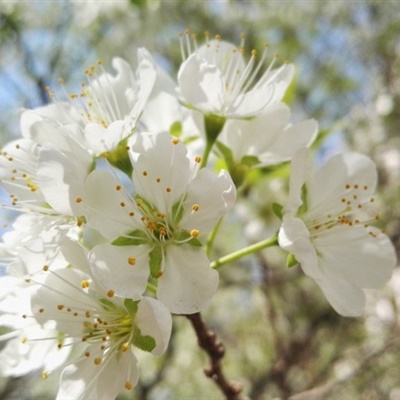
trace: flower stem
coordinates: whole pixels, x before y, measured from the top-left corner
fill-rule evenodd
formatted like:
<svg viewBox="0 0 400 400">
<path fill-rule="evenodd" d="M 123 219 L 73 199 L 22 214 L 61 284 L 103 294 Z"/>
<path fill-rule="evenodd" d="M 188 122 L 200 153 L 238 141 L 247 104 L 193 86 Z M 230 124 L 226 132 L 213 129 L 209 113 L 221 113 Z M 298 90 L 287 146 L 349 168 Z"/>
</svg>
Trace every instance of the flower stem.
<svg viewBox="0 0 400 400">
<path fill-rule="evenodd" d="M 201 161 L 200 168 L 202 168 L 206 167 L 208 160 L 210 154 L 214 143 L 212 142 L 208 142 L 207 140 L 203 153 Z"/>
<path fill-rule="evenodd" d="M 227 255 L 211 263 L 211 268 L 217 269 L 226 264 L 230 262 L 235 261 L 250 254 L 254 253 L 266 248 L 278 245 L 278 235 L 274 233 L 274 235 L 267 239 L 244 248 Z"/>
<path fill-rule="evenodd" d="M 206 252 L 208 256 L 210 255 L 214 242 L 218 232 L 219 228 L 221 225 L 223 218 L 221 217 L 218 221 L 210 235 L 209 235 L 206 246 Z"/>
</svg>

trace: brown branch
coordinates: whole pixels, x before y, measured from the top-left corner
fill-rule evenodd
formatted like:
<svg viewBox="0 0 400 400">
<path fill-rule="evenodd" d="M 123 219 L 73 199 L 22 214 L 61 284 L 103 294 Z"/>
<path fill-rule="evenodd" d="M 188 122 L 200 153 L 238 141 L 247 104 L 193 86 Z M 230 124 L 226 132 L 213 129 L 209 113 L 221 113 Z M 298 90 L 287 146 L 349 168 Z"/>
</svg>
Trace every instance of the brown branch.
<svg viewBox="0 0 400 400">
<path fill-rule="evenodd" d="M 225 349 L 223 344 L 211 330 L 207 328 L 199 312 L 194 314 L 188 315 L 185 316 L 190 320 L 197 336 L 199 345 L 208 355 L 210 362 L 210 366 L 204 370 L 206 376 L 212 379 L 225 395 L 227 400 L 244 400 L 244 398 L 241 394 L 242 389 L 240 385 L 227 381 L 224 375 L 222 368 L 221 361 L 225 353 Z"/>
</svg>

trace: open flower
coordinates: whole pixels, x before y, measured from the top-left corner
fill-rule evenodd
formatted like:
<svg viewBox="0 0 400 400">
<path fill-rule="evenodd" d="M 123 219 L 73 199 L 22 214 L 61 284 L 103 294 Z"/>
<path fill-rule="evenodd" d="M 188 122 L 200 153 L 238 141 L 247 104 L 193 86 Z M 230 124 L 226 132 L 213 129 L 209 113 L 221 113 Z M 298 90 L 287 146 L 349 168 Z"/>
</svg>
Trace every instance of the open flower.
<svg viewBox="0 0 400 400">
<path fill-rule="evenodd" d="M 226 122 L 218 140 L 230 149 L 234 163 L 246 163 L 246 157 L 256 167 L 262 167 L 274 165 L 290 160 L 295 152 L 301 148 L 309 146 L 317 135 L 318 125 L 316 121 L 311 119 L 293 124 L 289 122 L 290 114 L 290 110 L 288 106 L 283 103 L 278 103 L 270 108 L 264 113 L 249 120 L 230 120 Z"/>
<path fill-rule="evenodd" d="M 123 139 L 130 135 L 151 93 L 156 77 L 156 72 L 152 57 L 144 48 L 138 50 L 139 63 L 136 75 L 132 71 L 131 66 L 124 60 L 120 58 L 113 58 L 113 65 L 117 73 L 113 75 L 106 72 L 100 62 L 95 66 L 88 68 L 85 72 L 88 82 L 82 84 L 82 92 L 69 94 L 69 102 L 56 101 L 48 106 L 24 112 L 21 119 L 21 128 L 24 136 L 38 142 L 44 139 L 54 127 L 68 129 L 77 142 L 82 144 L 95 155 L 114 150 Z M 52 97 L 54 92 L 49 91 Z"/>
<path fill-rule="evenodd" d="M 209 303 L 218 286 L 218 273 L 211 268 L 201 241 L 211 230 L 217 222 L 233 205 L 235 198 L 235 189 L 227 171 L 221 171 L 218 176 L 205 169 L 198 171 L 200 158 L 189 159 L 184 143 L 166 133 L 158 134 L 137 134 L 132 139 L 130 151 L 134 169 L 133 180 L 135 195 L 127 193 L 117 178 L 107 171 L 93 171 L 86 180 L 86 191 L 83 199 L 88 226 L 95 228 L 111 242 L 94 247 L 89 256 L 94 277 L 99 284 L 123 297 L 138 299 L 146 289 L 149 274 L 158 282 L 157 297 L 174 313 L 187 314 L 197 312 Z"/>
<path fill-rule="evenodd" d="M 228 42 L 223 41 L 218 37 L 214 40 L 209 40 L 197 49 L 196 43 L 192 44 L 195 49 L 193 52 L 187 32 L 186 38 L 182 37 L 181 50 L 184 61 L 179 70 L 178 77 L 179 91 L 182 103 L 201 112 L 206 115 L 213 115 L 224 118 L 232 118 L 241 119 L 255 116 L 281 100 L 292 78 L 294 69 L 292 65 L 284 64 L 279 69 L 272 69 L 277 58 L 276 56 L 259 79 L 258 74 L 264 63 L 266 56 L 266 48 L 257 62 L 257 52 L 253 50 L 246 65 L 244 58 L 244 38 L 239 48 Z M 187 44 L 186 49 L 183 43 Z"/>
<path fill-rule="evenodd" d="M 2 345 L 0 352 L 0 356 L 2 360 L 0 364 L 0 375 L 5 376 L 23 376 L 37 370 L 47 371 L 56 369 L 62 365 L 67 359 L 70 354 L 71 348 L 68 346 L 58 347 L 58 337 L 52 322 L 48 322 L 43 326 L 39 325 L 34 318 L 28 318 L 31 314 L 30 302 L 31 296 L 38 286 L 34 284 L 27 283 L 24 279 L 7 276 L 0 276 L 0 341 Z M 49 340 L 41 340 L 44 334 L 48 335 Z"/>
<path fill-rule="evenodd" d="M 62 348 L 66 340 L 70 341 L 78 350 L 83 348 L 81 355 L 74 363 L 66 367 L 62 374 L 57 399 L 114 399 L 120 392 L 132 390 L 138 379 L 137 361 L 133 349 L 138 348 L 156 355 L 161 355 L 168 345 L 172 324 L 171 316 L 167 309 L 157 300 L 150 298 L 144 298 L 139 301 L 115 297 L 111 291 L 106 293 L 95 285 L 90 276 L 76 269 L 70 268 L 55 271 L 47 270 L 48 275 L 39 289 L 33 293 L 31 303 L 32 312 L 39 323 L 55 322 L 55 327 L 58 332 L 58 347 Z"/>
<path fill-rule="evenodd" d="M 320 286 L 327 299 L 338 313 L 347 316 L 357 316 L 363 313 L 365 302 L 365 296 L 362 289 L 381 287 L 390 277 L 396 262 L 395 251 L 388 237 L 370 224 L 380 217 L 373 206 L 377 175 L 375 165 L 368 157 L 355 153 L 337 154 L 318 170 L 307 174 L 307 150 L 298 151 L 292 162 L 289 203 L 284 210 L 283 221 L 279 234 L 279 243 L 282 248 L 291 253 L 300 264 L 304 272 Z"/>
</svg>

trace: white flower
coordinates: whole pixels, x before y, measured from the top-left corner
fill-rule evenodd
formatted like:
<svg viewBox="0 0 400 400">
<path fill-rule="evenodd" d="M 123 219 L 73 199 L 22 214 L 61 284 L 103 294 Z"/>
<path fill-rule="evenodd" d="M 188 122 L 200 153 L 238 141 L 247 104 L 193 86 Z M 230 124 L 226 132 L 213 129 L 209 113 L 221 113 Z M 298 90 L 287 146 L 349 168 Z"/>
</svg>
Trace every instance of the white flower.
<svg viewBox="0 0 400 400">
<path fill-rule="evenodd" d="M 76 348 L 82 350 L 81 356 L 72 364 L 66 367 L 62 374 L 57 399 L 63 400 L 70 399 L 112 399 L 125 390 L 130 391 L 138 381 L 137 359 L 134 354 L 134 347 L 150 352 L 154 355 L 161 355 L 168 345 L 172 324 L 171 314 L 160 302 L 151 298 L 144 298 L 139 301 L 115 297 L 113 292 L 106 293 L 92 282 L 90 276 L 76 269 L 69 268 L 55 271 L 47 270 L 48 275 L 41 287 L 32 295 L 32 311 L 39 323 L 54 321 L 59 332 L 59 347 L 63 347 L 65 340 L 70 340 Z"/>
<path fill-rule="evenodd" d="M 138 49 L 139 64 L 136 76 L 127 62 L 120 58 L 113 58 L 113 66 L 117 72 L 115 76 L 105 72 L 101 64 L 88 68 L 85 72 L 88 80 L 88 84 L 83 83 L 81 92 L 69 95 L 70 103 L 56 102 L 48 106 L 24 112 L 21 118 L 21 127 L 23 135 L 27 138 L 40 142 L 46 139 L 45 131 L 50 131 L 55 127 L 68 129 L 75 140 L 96 155 L 115 149 L 122 140 L 131 134 L 151 92 L 156 78 L 156 71 L 151 55 L 144 49 Z"/>
<path fill-rule="evenodd" d="M 89 226 L 95 228 L 113 243 L 96 246 L 89 255 L 92 265 L 92 273 L 98 283 L 124 297 L 138 299 L 146 289 L 149 274 L 158 282 L 157 297 L 174 313 L 186 314 L 196 312 L 209 303 L 218 286 L 218 273 L 210 268 L 208 259 L 200 241 L 207 236 L 216 223 L 233 205 L 235 198 L 235 188 L 228 174 L 224 170 L 217 176 L 205 169 L 198 171 L 199 157 L 194 160 L 188 159 L 185 144 L 165 133 L 158 134 L 138 134 L 133 136 L 130 153 L 134 167 L 133 182 L 135 189 L 135 196 L 128 194 L 117 179 L 107 171 L 94 171 L 87 177 L 86 190 L 83 202 L 86 207 L 85 215 Z"/>
<path fill-rule="evenodd" d="M 246 162 L 245 157 L 251 157 L 251 163 L 256 167 L 262 167 L 274 165 L 290 160 L 295 152 L 301 148 L 309 146 L 313 141 L 317 135 L 318 125 L 316 121 L 311 119 L 294 124 L 289 124 L 290 112 L 290 108 L 283 103 L 279 103 L 265 111 L 263 114 L 257 116 L 250 120 L 231 120 L 227 121 L 218 139 L 222 143 L 229 148 L 232 153 L 233 159 L 236 163 Z"/>
<path fill-rule="evenodd" d="M 65 136 L 58 128 L 54 128 L 54 135 L 49 136 L 47 146 L 36 143 L 28 139 L 23 139 L 11 142 L 0 152 L 0 172 L 1 184 L 7 191 L 9 195 L 9 204 L 5 204 L 1 207 L 24 213 L 18 217 L 13 225 L 13 229 L 5 234 L 2 239 L 0 258 L 3 264 L 9 267 L 8 272 L 14 275 L 27 274 L 33 273 L 35 269 L 40 269 L 45 264 L 49 265 L 58 257 L 60 240 L 66 235 L 76 236 L 77 231 L 81 231 L 82 219 L 82 211 L 80 201 L 83 191 L 83 183 L 90 169 L 92 162 L 92 157 L 74 141 Z M 39 257 L 43 262 L 39 263 Z"/>
<path fill-rule="evenodd" d="M 0 325 L 2 333 L 0 336 L 0 341 L 3 345 L 0 352 L 0 356 L 2 360 L 0 364 L 0 374 L 4 376 L 22 376 L 39 369 L 45 371 L 54 370 L 63 364 L 66 360 L 70 353 L 71 348 L 68 346 L 58 347 L 58 338 L 57 333 L 52 328 L 51 323 L 47 323 L 45 327 L 41 327 L 31 315 L 30 301 L 32 293 L 37 289 L 37 285 L 29 285 L 25 280 L 3 275 L 0 279 Z M 52 339 L 41 341 L 44 335 Z"/>
<path fill-rule="evenodd" d="M 368 157 L 355 153 L 341 154 L 333 157 L 322 167 L 315 172 L 307 173 L 307 153 L 304 148 L 293 159 L 289 203 L 284 211 L 282 226 L 279 233 L 279 243 L 282 248 L 293 254 L 305 273 L 314 279 L 321 288 L 328 300 L 337 312 L 346 316 L 357 316 L 363 313 L 365 302 L 365 296 L 362 289 L 381 287 L 390 277 L 396 262 L 396 258 L 393 246 L 387 236 L 369 224 L 379 218 L 373 206 L 377 175 L 374 163 Z"/>
<path fill-rule="evenodd" d="M 281 100 L 292 78 L 294 69 L 292 65 L 285 64 L 277 69 L 272 69 L 277 57 L 272 62 L 259 79 L 257 77 L 266 57 L 265 49 L 257 64 L 256 50 L 251 52 L 250 59 L 246 65 L 243 55 L 244 51 L 243 43 L 238 47 L 219 39 L 208 41 L 203 45 L 192 52 L 189 39 L 186 35 L 187 52 L 181 42 L 182 57 L 184 61 L 180 68 L 178 75 L 179 92 L 181 97 L 182 103 L 207 115 L 213 115 L 225 118 L 243 118 L 252 117 L 263 112 L 269 107 Z"/>
</svg>

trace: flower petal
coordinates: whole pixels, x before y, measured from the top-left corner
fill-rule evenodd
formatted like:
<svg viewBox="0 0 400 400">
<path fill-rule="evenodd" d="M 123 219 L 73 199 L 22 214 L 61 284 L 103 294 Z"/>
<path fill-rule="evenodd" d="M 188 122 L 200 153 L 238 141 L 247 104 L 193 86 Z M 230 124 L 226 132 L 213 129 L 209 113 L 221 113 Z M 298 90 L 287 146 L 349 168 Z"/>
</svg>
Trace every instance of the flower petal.
<svg viewBox="0 0 400 400">
<path fill-rule="evenodd" d="M 93 248 L 89 254 L 89 258 L 93 279 L 96 283 L 106 291 L 112 290 L 116 295 L 134 300 L 138 300 L 146 289 L 147 282 L 149 274 L 149 255 L 150 247 L 146 245 L 130 246 L 115 246 L 108 244 L 102 244 Z"/>
<path fill-rule="evenodd" d="M 195 247 L 188 245 L 170 246 L 166 254 L 164 273 L 159 279 L 157 294 L 158 299 L 166 305 L 170 312 L 178 314 L 190 314 L 198 312 L 208 305 L 217 289 L 219 279 L 219 275 L 214 269 L 210 268 L 210 264 L 204 249 Z"/>
<path fill-rule="evenodd" d="M 350 206 L 357 210 L 357 206 L 363 202 L 368 202 L 375 191 L 377 179 L 377 174 L 375 165 L 372 160 L 362 154 L 354 153 L 337 154 L 330 159 L 320 168 L 316 172 L 307 182 L 308 196 L 307 195 L 309 209 L 316 210 L 319 215 L 324 214 L 330 214 L 335 215 Z"/>
<path fill-rule="evenodd" d="M 69 157 L 56 149 L 42 148 L 39 153 L 39 161 L 37 175 L 39 186 L 46 200 L 53 209 L 61 214 L 72 216 L 78 216 L 82 215 L 82 205 L 75 200 L 82 198 L 84 189 L 84 181 L 89 171 L 89 165 L 77 163 L 77 159 Z"/>
<path fill-rule="evenodd" d="M 133 162 L 134 166 L 133 180 L 137 194 L 151 203 L 158 211 L 167 215 L 171 211 L 174 204 L 185 194 L 192 175 L 190 161 L 187 156 L 187 150 L 184 144 L 180 141 L 175 144 L 172 137 L 169 134 L 165 133 L 154 134 L 144 133 L 136 134 L 132 140 L 132 159 L 134 160 L 139 153 L 137 160 Z"/>
<path fill-rule="evenodd" d="M 356 226 L 342 225 L 338 225 L 326 231 L 315 239 L 314 238 L 313 242 L 319 254 L 321 266 L 327 279 L 331 279 L 346 282 L 360 288 L 378 288 L 388 281 L 391 275 L 396 262 L 396 257 L 394 248 L 388 237 L 377 229 L 370 227 L 366 229 L 361 225 Z"/>
<path fill-rule="evenodd" d="M 314 278 L 318 278 L 321 274 L 318 268 L 318 257 L 314 247 L 310 241 L 310 233 L 302 220 L 287 214 L 283 216 L 283 221 L 278 236 L 279 246 L 295 256 L 296 260 L 300 263 L 302 268 L 306 274 Z"/>
<path fill-rule="evenodd" d="M 131 199 L 124 191 L 119 181 L 110 173 L 106 171 L 94 170 L 87 178 L 85 182 L 85 190 L 83 200 L 85 215 L 89 226 L 98 230 L 105 238 L 114 239 L 132 231 L 141 228 L 141 224 L 137 223 L 133 215 L 136 215 L 137 210 Z"/>
<path fill-rule="evenodd" d="M 236 189 L 229 174 L 225 170 L 221 170 L 218 176 L 206 169 L 202 169 L 192 181 L 189 186 L 187 197 L 184 204 L 185 211 L 184 216 L 181 222 L 181 227 L 189 231 L 193 229 L 199 230 L 202 236 L 208 234 L 220 218 L 224 215 L 233 207 L 236 197 Z"/>
<path fill-rule="evenodd" d="M 349 317 L 356 317 L 363 314 L 365 305 L 365 295 L 362 290 L 347 282 L 330 279 L 328 280 L 316 280 L 317 283 L 321 288 L 325 296 L 334 309 L 341 315 Z"/>
<path fill-rule="evenodd" d="M 65 368 L 62 374 L 59 390 L 57 394 L 57 400 L 85 400 L 89 399 L 104 400 L 114 399 L 119 393 L 124 391 L 127 381 L 133 387 L 138 381 L 139 374 L 137 366 L 137 360 L 131 351 L 120 352 L 118 357 L 114 353 L 98 365 L 95 365 L 92 357 L 82 357 L 75 363 Z M 95 353 L 96 349 L 96 344 L 86 348 L 88 353 Z"/>
<path fill-rule="evenodd" d="M 168 345 L 172 327 L 172 319 L 169 310 L 159 301 L 148 297 L 144 297 L 139 303 L 137 313 L 135 317 L 135 321 L 139 327 L 143 336 L 148 335 L 155 339 L 156 347 L 150 352 L 154 355 L 160 355 L 164 353 Z"/>
<path fill-rule="evenodd" d="M 220 71 L 216 65 L 209 63 L 202 59 L 196 54 L 192 54 L 181 66 L 178 75 L 178 81 L 181 95 L 183 98 L 183 102 L 206 113 L 213 113 L 218 114 L 222 109 L 225 90 L 224 87 L 224 79 Z"/>
</svg>

